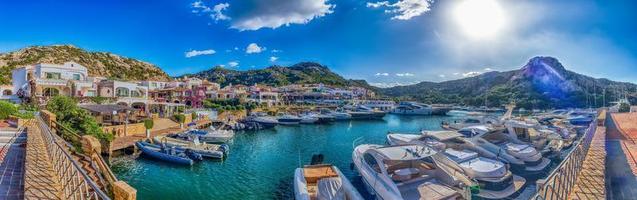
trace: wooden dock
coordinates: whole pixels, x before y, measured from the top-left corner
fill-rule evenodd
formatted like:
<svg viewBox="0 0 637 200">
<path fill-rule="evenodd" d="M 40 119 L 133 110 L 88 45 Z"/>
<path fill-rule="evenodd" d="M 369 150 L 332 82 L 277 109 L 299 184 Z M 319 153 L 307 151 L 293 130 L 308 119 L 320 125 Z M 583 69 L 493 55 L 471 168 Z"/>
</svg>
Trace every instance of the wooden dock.
<svg viewBox="0 0 637 200">
<path fill-rule="evenodd" d="M 111 143 L 111 151 L 117 151 L 133 147 L 135 142 L 146 139 L 146 134 L 137 134 L 139 135 L 124 136 L 115 138 Z M 151 131 L 150 136 L 151 138 L 160 135 L 166 135 L 172 133 L 176 133 L 180 132 L 185 131 L 187 127 L 179 128 L 178 123 L 175 127 L 174 125 L 163 126 L 159 129 L 153 128 Z M 197 121 L 195 127 L 199 128 L 203 128 L 204 126 L 208 126 L 213 122 L 209 120 L 201 120 Z"/>
</svg>

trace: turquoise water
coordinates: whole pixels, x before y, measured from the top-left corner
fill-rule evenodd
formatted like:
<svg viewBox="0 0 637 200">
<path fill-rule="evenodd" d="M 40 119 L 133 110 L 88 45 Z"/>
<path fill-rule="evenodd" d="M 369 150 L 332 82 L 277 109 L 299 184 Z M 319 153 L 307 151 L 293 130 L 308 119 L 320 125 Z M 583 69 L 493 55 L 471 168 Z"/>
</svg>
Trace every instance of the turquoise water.
<svg viewBox="0 0 637 200">
<path fill-rule="evenodd" d="M 308 164 L 313 154 L 324 154 L 325 162 L 334 164 L 357 185 L 361 180 L 356 180 L 354 171 L 350 169 L 351 157 L 353 149 L 352 142 L 358 138 L 363 143 L 384 144 L 386 132 L 393 131 L 414 132 L 423 129 L 440 129 L 440 123 L 445 120 L 453 120 L 450 116 L 405 116 L 387 115 L 384 120 L 336 122 L 332 124 L 315 125 L 279 126 L 273 129 L 251 132 L 239 132 L 230 144 L 231 150 L 229 157 L 224 162 L 210 161 L 205 161 L 190 167 L 176 166 L 156 161 L 143 157 L 135 159 L 131 157 L 115 158 L 113 169 L 119 179 L 124 180 L 138 190 L 138 199 L 145 199 L 293 199 L 292 187 L 293 171 L 301 164 Z"/>
<path fill-rule="evenodd" d="M 324 125 L 313 125 L 279 126 L 273 129 L 253 132 L 239 132 L 230 144 L 231 150 L 229 157 L 224 161 L 205 161 L 190 167 L 176 166 L 142 157 L 136 159 L 131 156 L 116 158 L 113 163 L 113 169 L 118 178 L 125 181 L 137 189 L 138 199 L 289 199 L 293 199 L 292 183 L 294 170 L 302 164 L 308 164 L 313 154 L 324 154 L 325 162 L 335 164 L 353 183 L 363 193 L 360 177 L 350 167 L 354 140 L 361 140 L 357 144 L 367 143 L 384 144 L 387 131 L 416 132 L 422 129 L 440 130 L 440 122 L 457 119 L 450 116 L 405 116 L 387 115 L 384 120 L 340 122 Z M 535 189 L 529 186 L 524 196 L 531 194 Z"/>
</svg>

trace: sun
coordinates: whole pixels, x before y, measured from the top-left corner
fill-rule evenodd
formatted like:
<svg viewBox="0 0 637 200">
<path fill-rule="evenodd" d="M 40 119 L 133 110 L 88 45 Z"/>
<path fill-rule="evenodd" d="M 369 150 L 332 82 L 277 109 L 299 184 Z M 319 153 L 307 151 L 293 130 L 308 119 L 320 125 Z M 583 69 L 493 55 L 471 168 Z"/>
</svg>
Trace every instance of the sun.
<svg viewBox="0 0 637 200">
<path fill-rule="evenodd" d="M 469 36 L 475 38 L 489 38 L 494 36 L 501 31 L 505 23 L 505 18 L 503 10 L 499 3 L 495 0 L 464 0 L 458 4 L 453 11 L 454 19 L 465 33 Z"/>
</svg>

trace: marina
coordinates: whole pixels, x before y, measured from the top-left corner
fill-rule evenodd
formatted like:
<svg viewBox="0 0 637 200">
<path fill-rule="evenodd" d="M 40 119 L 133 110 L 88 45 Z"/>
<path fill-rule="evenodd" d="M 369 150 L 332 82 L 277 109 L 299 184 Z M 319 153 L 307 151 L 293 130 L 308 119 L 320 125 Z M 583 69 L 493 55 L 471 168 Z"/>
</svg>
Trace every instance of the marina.
<svg viewBox="0 0 637 200">
<path fill-rule="evenodd" d="M 247 197 L 251 199 L 293 199 L 293 180 L 295 169 L 308 164 L 313 155 L 320 154 L 325 157 L 325 162 L 335 165 L 366 198 L 370 197 L 358 172 L 352 168 L 352 153 L 355 144 L 370 144 L 385 145 L 388 132 L 412 132 L 420 130 L 442 130 L 441 124 L 446 121 L 460 120 L 462 117 L 448 116 L 407 116 L 390 114 L 379 120 L 363 120 L 341 121 L 328 124 L 322 124 L 287 126 L 276 126 L 275 128 L 256 131 L 245 131 L 237 132 L 236 137 L 228 144 L 231 152 L 227 159 L 220 161 L 204 161 L 190 167 L 177 166 L 146 158 L 142 155 L 138 159 L 130 155 L 113 159 L 113 169 L 117 176 L 138 189 L 138 199 L 153 199 L 163 197 L 186 197 L 192 199 L 241 199 Z M 559 162 L 552 162 L 539 174 L 522 175 L 527 179 L 526 184 L 516 186 L 520 189 L 512 197 L 530 198 L 536 191 L 535 181 L 548 173 L 554 167 L 558 165 Z M 210 190 L 206 188 L 225 188 L 218 190 Z M 195 191 L 185 194 L 179 191 Z"/>
</svg>

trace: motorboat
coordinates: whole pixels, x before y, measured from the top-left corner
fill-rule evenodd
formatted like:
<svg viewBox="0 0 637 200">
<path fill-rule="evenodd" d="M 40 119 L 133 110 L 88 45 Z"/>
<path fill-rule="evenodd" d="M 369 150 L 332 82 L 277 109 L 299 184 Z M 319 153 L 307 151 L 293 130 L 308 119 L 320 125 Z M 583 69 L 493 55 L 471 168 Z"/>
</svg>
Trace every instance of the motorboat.
<svg viewBox="0 0 637 200">
<path fill-rule="evenodd" d="M 152 144 L 145 142 L 139 141 L 134 144 L 140 149 L 143 154 L 155 159 L 170 163 L 186 165 L 193 165 L 194 161 L 198 161 L 202 160 L 202 156 L 192 151 L 187 149 L 185 150 L 181 150 L 174 146 L 172 147 L 168 147 L 164 145 L 161 146 Z"/>
<path fill-rule="evenodd" d="M 312 113 L 313 116 L 319 119 L 318 120 L 316 123 L 322 124 L 331 123 L 335 121 L 336 119 L 336 117 L 331 115 L 319 113 Z"/>
<path fill-rule="evenodd" d="M 521 189 L 527 180 L 514 174 L 509 170 L 507 165 L 496 158 L 497 156 L 479 147 L 466 139 L 460 134 L 454 131 L 424 131 L 420 134 L 402 134 L 392 133 L 387 135 L 387 142 L 391 145 L 403 145 L 408 144 L 425 145 L 433 148 L 441 152 L 448 159 L 441 162 L 464 172 L 464 174 L 471 179 L 476 180 L 480 188 L 479 192 L 475 195 L 482 198 L 495 199 L 504 199 L 512 195 Z"/>
<path fill-rule="evenodd" d="M 312 156 L 312 163 L 296 169 L 294 177 L 294 191 L 296 200 L 313 200 L 317 199 L 322 200 L 362 200 L 364 199 L 358 191 L 338 168 L 330 164 L 322 164 L 322 154 Z"/>
<path fill-rule="evenodd" d="M 570 130 L 563 128 L 556 128 L 552 129 L 546 126 L 542 126 L 538 121 L 528 119 L 526 120 L 514 120 L 513 119 L 505 121 L 504 125 L 512 139 L 525 143 L 532 144 L 534 148 L 539 150 L 544 155 L 553 156 L 558 155 L 563 148 L 571 144 L 575 140 L 576 134 L 567 133 Z"/>
<path fill-rule="evenodd" d="M 494 125 L 499 124 L 499 120 L 495 117 L 477 114 L 475 115 L 470 115 L 465 118 L 461 120 L 457 120 L 453 122 L 445 122 L 442 124 L 442 128 L 448 130 L 459 130 L 466 127 L 484 125 Z"/>
<path fill-rule="evenodd" d="M 190 140 L 186 140 L 165 136 L 155 136 L 153 139 L 153 143 L 165 145 L 169 147 L 173 147 L 173 146 L 184 149 L 189 149 L 196 153 L 197 153 L 207 158 L 222 159 L 226 157 L 229 152 L 229 146 L 226 144 L 212 144 L 200 143 L 198 137 L 194 137 L 194 139 Z"/>
<path fill-rule="evenodd" d="M 225 143 L 234 138 L 235 133 L 231 130 L 225 130 L 215 129 L 215 128 L 211 126 L 210 128 L 206 129 L 191 129 L 183 133 L 189 135 L 197 136 L 200 142 L 213 143 Z"/>
<path fill-rule="evenodd" d="M 352 155 L 355 167 L 360 174 L 367 189 L 377 199 L 408 200 L 431 199 L 468 199 L 470 180 L 449 175 L 453 173 L 461 174 L 445 165 L 441 165 L 437 162 L 439 155 L 437 151 L 430 147 L 422 145 L 411 145 L 387 146 L 367 144 L 356 146 Z"/>
<path fill-rule="evenodd" d="M 279 124 L 288 125 L 298 125 L 301 120 L 301 118 L 297 116 L 289 114 L 284 114 L 282 115 L 277 117 L 278 122 Z"/>
<path fill-rule="evenodd" d="M 249 122 L 253 122 L 258 124 L 264 128 L 272 128 L 279 124 L 278 120 L 277 119 L 262 112 L 257 112 L 259 113 L 254 113 L 246 118 L 246 121 Z"/>
<path fill-rule="evenodd" d="M 382 119 L 386 114 L 386 112 L 374 110 L 368 107 L 361 105 L 360 105 L 347 112 L 347 113 L 351 115 L 351 119 Z"/>
<path fill-rule="evenodd" d="M 303 124 L 313 124 L 318 122 L 319 120 L 319 118 L 317 116 L 310 113 L 308 113 L 300 115 L 300 123 Z"/>
<path fill-rule="evenodd" d="M 346 112 L 342 112 L 329 110 L 327 109 L 323 109 L 322 111 L 321 109 L 321 114 L 322 114 L 334 117 L 334 118 L 336 121 L 349 120 L 352 118 L 352 115 Z"/>
<path fill-rule="evenodd" d="M 432 106 L 425 104 L 414 102 L 400 102 L 390 113 L 394 114 L 407 115 L 431 115 L 433 110 Z"/>
<path fill-rule="evenodd" d="M 522 142 L 513 138 L 505 129 L 495 128 L 488 126 L 474 126 L 463 128 L 457 132 L 465 136 L 465 138 L 480 147 L 496 155 L 497 158 L 504 162 L 511 164 L 514 169 L 522 169 L 528 172 L 540 172 L 547 168 L 551 161 L 548 159 L 543 157 L 542 153 L 535 149 L 532 144 Z"/>
</svg>

